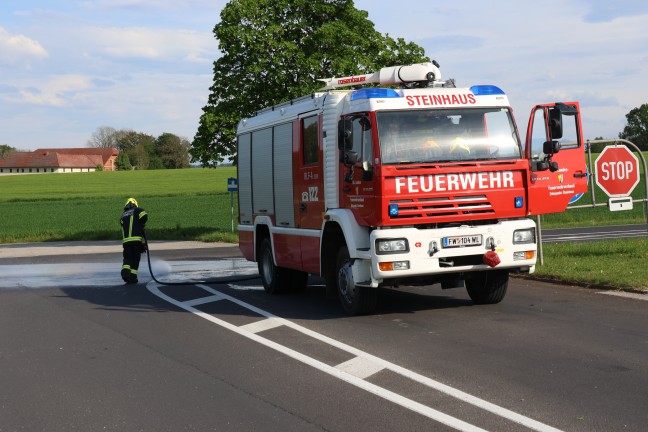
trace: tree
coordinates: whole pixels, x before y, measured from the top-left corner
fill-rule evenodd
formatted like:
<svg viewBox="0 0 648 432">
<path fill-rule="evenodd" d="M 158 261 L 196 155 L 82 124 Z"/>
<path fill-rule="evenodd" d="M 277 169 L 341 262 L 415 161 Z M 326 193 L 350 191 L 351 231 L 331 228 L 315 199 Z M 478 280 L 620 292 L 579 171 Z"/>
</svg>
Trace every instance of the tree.
<svg viewBox="0 0 648 432">
<path fill-rule="evenodd" d="M 315 79 L 373 72 L 385 66 L 416 63 L 429 60 L 420 46 L 400 39 L 395 40 L 376 31 L 366 11 L 356 9 L 352 0 L 231 0 L 221 11 L 221 21 L 213 30 L 223 56 L 214 62 L 214 81 L 190 150 L 192 161 L 199 161 L 205 166 L 214 166 L 225 158 L 234 155 L 236 149 L 235 132 L 238 121 L 265 107 L 313 92 L 323 85 Z"/>
<path fill-rule="evenodd" d="M 117 139 L 117 132 L 114 128 L 107 126 L 98 127 L 96 131 L 92 133 L 91 138 L 87 142 L 87 146 L 93 148 L 115 148 Z"/>
<path fill-rule="evenodd" d="M 156 152 L 165 168 L 173 169 L 180 168 L 185 168 L 189 167 L 189 150 L 190 144 L 187 139 L 182 138 L 170 133 L 164 133 L 156 139 Z"/>
<path fill-rule="evenodd" d="M 626 115 L 627 123 L 623 131 L 619 134 L 619 138 L 625 139 L 630 141 L 637 145 L 642 150 L 648 150 L 648 104 L 642 104 L 641 106 L 633 109 Z"/>
<path fill-rule="evenodd" d="M 155 154 L 155 139 L 153 136 L 132 130 L 121 130 L 117 132 L 117 148 L 121 151 L 127 154 L 132 165 L 138 169 L 144 170 L 149 168 L 150 160 Z"/>
<path fill-rule="evenodd" d="M 131 163 L 135 168 L 141 170 L 145 170 L 149 168 L 150 156 L 144 144 L 145 143 L 139 143 L 125 151 L 128 156 Z"/>
<path fill-rule="evenodd" d="M 115 161 L 115 165 L 118 170 L 121 171 L 125 170 L 129 170 L 133 169 L 128 156 L 124 151 L 120 152 Z"/>
<path fill-rule="evenodd" d="M 3 144 L 1 145 L 0 146 L 0 159 L 4 158 L 10 153 L 17 150 L 15 148 L 8 145 Z"/>
</svg>

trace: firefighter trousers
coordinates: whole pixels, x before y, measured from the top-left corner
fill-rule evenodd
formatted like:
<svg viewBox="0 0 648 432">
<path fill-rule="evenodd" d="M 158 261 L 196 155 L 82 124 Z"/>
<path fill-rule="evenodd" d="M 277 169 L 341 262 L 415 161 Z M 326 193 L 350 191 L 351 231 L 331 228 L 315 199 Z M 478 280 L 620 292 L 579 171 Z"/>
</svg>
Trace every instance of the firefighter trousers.
<svg viewBox="0 0 648 432">
<path fill-rule="evenodd" d="M 130 242 L 123 243 L 123 263 L 121 273 L 122 279 L 127 283 L 136 283 L 137 279 L 138 269 L 141 257 L 142 249 L 142 244 L 138 241 L 132 241 Z"/>
</svg>

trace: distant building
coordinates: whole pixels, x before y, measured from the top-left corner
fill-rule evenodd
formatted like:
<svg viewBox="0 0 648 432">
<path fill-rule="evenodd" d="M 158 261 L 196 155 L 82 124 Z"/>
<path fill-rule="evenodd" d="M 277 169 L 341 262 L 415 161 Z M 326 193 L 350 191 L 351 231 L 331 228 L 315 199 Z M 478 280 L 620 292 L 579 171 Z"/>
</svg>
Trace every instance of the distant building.
<svg viewBox="0 0 648 432">
<path fill-rule="evenodd" d="M 104 171 L 116 171 L 115 161 L 120 152 L 116 149 L 112 148 L 59 148 L 55 149 L 39 149 L 33 152 L 20 152 L 16 151 L 8 154 L 4 159 L 0 159 L 0 175 L 15 174 L 90 172 L 96 171 L 98 166 L 102 166 Z"/>
</svg>

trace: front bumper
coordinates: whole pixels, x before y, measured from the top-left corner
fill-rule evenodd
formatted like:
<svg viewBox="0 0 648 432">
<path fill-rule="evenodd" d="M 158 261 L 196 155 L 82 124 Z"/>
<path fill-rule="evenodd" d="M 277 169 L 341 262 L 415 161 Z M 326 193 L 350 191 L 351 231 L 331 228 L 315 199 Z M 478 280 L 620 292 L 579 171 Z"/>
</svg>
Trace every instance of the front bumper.
<svg viewBox="0 0 648 432">
<path fill-rule="evenodd" d="M 537 250 L 537 237 L 535 233 L 535 224 L 531 219 L 503 220 L 495 224 L 476 226 L 466 226 L 436 229 L 420 229 L 412 227 L 404 228 L 373 230 L 370 235 L 370 252 L 356 261 L 359 280 L 371 280 L 371 286 L 376 286 L 391 279 L 402 279 L 428 277 L 432 279 L 455 274 L 493 269 L 484 262 L 484 255 L 490 251 L 494 251 L 500 261 L 494 268 L 533 273 L 535 269 Z M 377 241 L 391 239 L 405 239 L 408 245 L 407 250 L 392 252 L 377 251 Z M 523 244 L 514 244 L 514 234 L 515 230 L 533 230 L 533 240 Z M 456 240 L 453 244 L 444 246 L 444 238 L 453 238 L 482 239 L 479 245 L 458 245 Z"/>
</svg>

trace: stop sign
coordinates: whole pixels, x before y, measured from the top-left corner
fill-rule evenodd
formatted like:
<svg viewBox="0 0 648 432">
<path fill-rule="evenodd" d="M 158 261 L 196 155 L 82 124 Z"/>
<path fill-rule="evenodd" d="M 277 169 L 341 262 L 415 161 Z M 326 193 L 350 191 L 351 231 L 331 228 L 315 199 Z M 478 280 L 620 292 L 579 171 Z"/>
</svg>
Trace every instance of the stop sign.
<svg viewBox="0 0 648 432">
<path fill-rule="evenodd" d="M 639 182 L 640 178 L 638 164 L 638 160 L 626 146 L 621 145 L 619 146 L 606 146 L 595 162 L 595 176 L 596 182 L 603 191 L 610 197 L 623 196 L 628 196 Z"/>
</svg>

